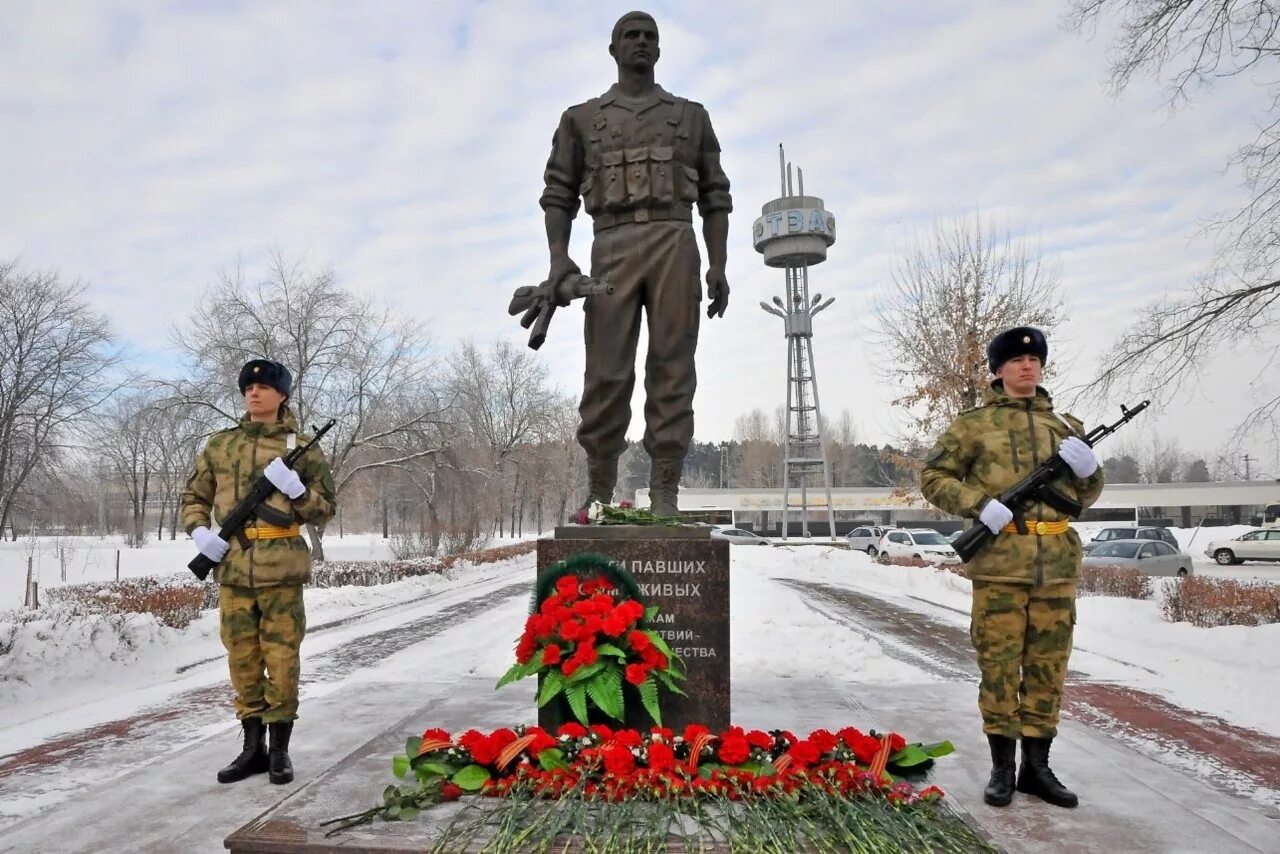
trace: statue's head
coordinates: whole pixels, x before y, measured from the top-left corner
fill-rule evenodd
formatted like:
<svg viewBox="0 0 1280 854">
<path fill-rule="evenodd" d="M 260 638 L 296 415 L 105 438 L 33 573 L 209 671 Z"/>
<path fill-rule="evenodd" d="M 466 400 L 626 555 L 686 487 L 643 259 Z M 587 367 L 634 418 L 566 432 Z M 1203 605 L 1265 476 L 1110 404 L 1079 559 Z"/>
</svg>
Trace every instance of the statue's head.
<svg viewBox="0 0 1280 854">
<path fill-rule="evenodd" d="M 639 72 L 647 72 L 651 70 L 660 57 L 658 28 L 655 19 L 647 13 L 640 11 L 631 11 L 619 18 L 612 30 L 609 52 L 613 56 L 619 67 Z"/>
</svg>

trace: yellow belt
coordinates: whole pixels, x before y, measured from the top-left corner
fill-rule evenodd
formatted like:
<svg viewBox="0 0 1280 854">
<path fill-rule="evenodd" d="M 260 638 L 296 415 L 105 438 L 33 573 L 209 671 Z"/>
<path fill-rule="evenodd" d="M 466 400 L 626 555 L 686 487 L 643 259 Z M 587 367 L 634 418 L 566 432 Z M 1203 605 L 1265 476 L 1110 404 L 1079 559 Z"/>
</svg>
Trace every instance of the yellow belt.
<svg viewBox="0 0 1280 854">
<path fill-rule="evenodd" d="M 1065 520 L 1052 522 L 1027 520 L 1027 533 L 1040 535 L 1059 534 L 1067 532 L 1070 527 L 1069 520 Z M 1002 533 L 1019 533 L 1015 523 L 1009 523 L 1002 529 Z"/>
<path fill-rule="evenodd" d="M 259 522 L 254 526 L 246 527 L 242 530 L 246 538 L 250 540 L 263 540 L 293 537 L 302 535 L 300 525 L 296 523 L 288 527 L 282 527 L 264 524 Z"/>
</svg>

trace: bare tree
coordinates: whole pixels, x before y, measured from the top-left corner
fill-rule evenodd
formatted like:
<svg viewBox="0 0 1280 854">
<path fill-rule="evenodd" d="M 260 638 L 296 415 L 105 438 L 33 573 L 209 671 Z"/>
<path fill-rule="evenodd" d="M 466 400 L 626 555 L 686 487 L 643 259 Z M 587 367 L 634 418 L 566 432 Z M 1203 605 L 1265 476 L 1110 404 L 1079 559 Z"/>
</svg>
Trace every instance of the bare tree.
<svg viewBox="0 0 1280 854">
<path fill-rule="evenodd" d="M 355 476 L 367 471 L 399 466 L 440 453 L 439 444 L 418 441 L 444 420 L 446 405 L 437 394 L 426 332 L 418 321 L 398 316 L 340 287 L 331 269 L 314 272 L 276 252 L 270 257 L 265 275 L 251 285 L 242 270 L 221 276 L 198 303 L 186 325 L 175 330 L 175 344 L 188 357 L 188 377 L 168 386 L 174 398 L 188 404 L 205 407 L 231 421 L 239 417 L 242 402 L 232 381 L 243 362 L 253 358 L 277 358 L 294 373 L 294 386 L 290 404 L 301 427 L 326 418 L 336 419 L 335 428 L 326 436 L 325 445 L 339 495 Z M 323 560 L 322 531 L 311 528 L 313 556 Z"/>
<path fill-rule="evenodd" d="M 485 456 L 483 462 L 491 473 L 482 494 L 491 500 L 495 529 L 501 532 L 505 525 L 504 510 L 510 513 L 519 500 L 524 461 L 515 451 L 519 446 L 539 440 L 549 427 L 549 418 L 559 395 L 548 383 L 546 366 L 535 359 L 531 353 L 504 340 L 495 341 L 486 353 L 469 340 L 463 342 L 453 361 L 451 387 L 463 421 L 472 439 Z"/>
<path fill-rule="evenodd" d="M 0 531 L 11 522 L 12 505 L 27 479 L 59 449 L 59 443 L 119 386 L 111 380 L 120 361 L 119 351 L 114 350 L 106 319 L 91 310 L 84 298 L 84 285 L 63 283 L 56 273 L 21 271 L 15 262 L 0 262 Z"/>
<path fill-rule="evenodd" d="M 159 466 L 159 453 L 154 433 L 157 411 L 152 407 L 154 395 L 143 390 L 118 394 L 102 408 L 95 418 L 96 428 L 93 446 L 110 467 L 117 483 L 128 502 L 130 514 L 130 526 L 125 539 L 129 548 L 139 548 L 145 544 L 144 519 Z"/>
<path fill-rule="evenodd" d="M 877 361 L 883 378 L 903 391 L 893 402 L 910 410 L 915 437 L 933 437 L 960 412 L 977 404 L 989 380 L 985 347 L 1002 328 L 1025 324 L 1037 326 L 1049 333 L 1064 319 L 1056 270 L 1042 259 L 1039 249 L 1007 233 L 998 239 L 976 213 L 972 219 L 938 222 L 927 239 L 918 239 L 900 255 L 892 274 L 893 288 L 876 302 L 874 312 L 878 325 L 872 332 L 880 357 Z"/>
<path fill-rule="evenodd" d="M 1265 344 L 1280 333 L 1280 284 L 1275 275 L 1280 262 L 1280 78 L 1274 72 L 1280 53 L 1280 7 L 1276 3 L 1197 0 L 1069 0 L 1068 23 L 1078 30 L 1093 30 L 1103 17 L 1119 18 L 1119 27 L 1112 46 L 1111 87 L 1118 95 L 1140 74 L 1148 74 L 1167 83 L 1169 105 L 1179 107 L 1221 78 L 1241 75 L 1253 69 L 1267 71 L 1260 88 L 1257 135 L 1238 149 L 1231 163 L 1240 173 L 1249 198 L 1240 210 L 1219 215 L 1207 228 L 1220 241 L 1217 259 L 1185 296 L 1157 301 L 1113 345 L 1085 392 L 1098 400 L 1114 391 L 1149 394 L 1166 403 L 1224 342 L 1263 345 L 1267 354 L 1258 370 L 1258 390 L 1236 431 L 1238 437 L 1266 432 L 1273 446 L 1280 445 L 1280 388 L 1266 380 L 1274 371 L 1275 348 Z"/>
</svg>

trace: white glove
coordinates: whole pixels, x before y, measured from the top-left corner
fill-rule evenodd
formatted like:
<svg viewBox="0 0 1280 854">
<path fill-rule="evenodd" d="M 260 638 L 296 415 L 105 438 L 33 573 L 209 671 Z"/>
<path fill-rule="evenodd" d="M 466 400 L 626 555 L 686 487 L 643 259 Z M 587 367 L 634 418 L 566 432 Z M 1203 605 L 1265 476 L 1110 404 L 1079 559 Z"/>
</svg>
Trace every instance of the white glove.
<svg viewBox="0 0 1280 854">
<path fill-rule="evenodd" d="M 990 529 L 993 534 L 999 534 L 1003 528 L 1013 520 L 1013 514 L 1011 510 L 999 501 L 993 498 L 984 507 L 979 517 L 979 521 Z"/>
<path fill-rule="evenodd" d="M 268 464 L 264 470 L 265 475 L 277 489 L 291 499 L 295 499 L 303 495 L 306 489 L 296 471 L 288 467 L 280 457 L 276 457 Z"/>
<path fill-rule="evenodd" d="M 191 535 L 200 553 L 216 563 L 224 557 L 229 548 L 229 543 L 205 526 L 199 526 L 193 530 Z"/>
<path fill-rule="evenodd" d="M 1061 444 L 1058 450 L 1058 455 L 1069 465 L 1076 477 L 1083 479 L 1087 478 L 1094 474 L 1098 468 L 1097 458 L 1092 448 L 1081 439 L 1075 436 L 1068 436 Z"/>
</svg>

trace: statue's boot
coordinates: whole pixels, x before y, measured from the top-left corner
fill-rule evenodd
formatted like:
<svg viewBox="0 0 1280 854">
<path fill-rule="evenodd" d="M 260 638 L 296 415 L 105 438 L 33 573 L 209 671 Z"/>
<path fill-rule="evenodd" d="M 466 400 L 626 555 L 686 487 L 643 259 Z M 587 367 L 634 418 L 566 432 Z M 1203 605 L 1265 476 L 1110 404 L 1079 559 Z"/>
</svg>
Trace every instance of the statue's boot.
<svg viewBox="0 0 1280 854">
<path fill-rule="evenodd" d="M 669 459 L 653 458 L 651 462 L 650 489 L 649 494 L 651 511 L 656 515 L 665 516 L 677 516 L 679 512 L 678 507 L 678 487 L 683 468 L 683 459 Z"/>
<path fill-rule="evenodd" d="M 617 480 L 618 459 L 616 458 L 601 460 L 588 459 L 588 494 L 585 502 L 574 514 L 570 521 L 577 521 L 578 514 L 582 511 L 589 508 L 592 503 L 597 501 L 603 504 L 611 504 Z"/>
</svg>

